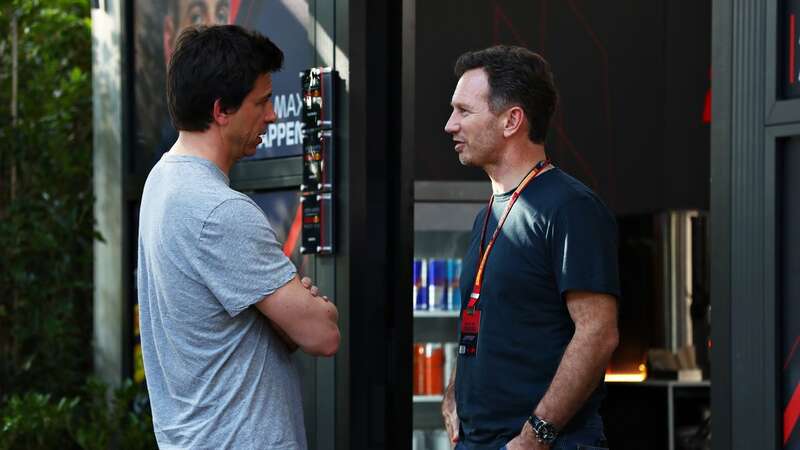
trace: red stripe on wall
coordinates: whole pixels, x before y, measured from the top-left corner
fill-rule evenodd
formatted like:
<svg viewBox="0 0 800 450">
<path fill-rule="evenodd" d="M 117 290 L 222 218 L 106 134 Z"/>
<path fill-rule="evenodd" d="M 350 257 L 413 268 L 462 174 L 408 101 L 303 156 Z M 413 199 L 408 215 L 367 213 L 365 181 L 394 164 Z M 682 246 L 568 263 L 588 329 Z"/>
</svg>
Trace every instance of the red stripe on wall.
<svg viewBox="0 0 800 450">
<path fill-rule="evenodd" d="M 789 76 L 790 84 L 795 84 L 795 44 L 796 40 L 795 27 L 795 15 L 791 13 L 790 18 L 790 32 L 789 55 Z"/>
<path fill-rule="evenodd" d="M 302 207 L 303 206 L 299 205 L 295 217 L 291 226 L 285 242 L 283 248 L 283 253 L 289 258 L 294 251 L 296 247 L 300 233 L 301 228 L 302 224 Z"/>
<path fill-rule="evenodd" d="M 800 417 L 800 382 L 796 386 L 788 405 L 784 411 L 784 426 L 783 424 L 784 437 L 783 442 L 785 447 L 797 423 L 798 417 Z"/>
<path fill-rule="evenodd" d="M 790 363 L 798 347 L 798 344 L 800 344 L 800 336 L 797 336 L 791 349 L 786 359 L 783 369 L 784 370 L 788 369 Z"/>
<path fill-rule="evenodd" d="M 712 110 L 711 112 L 712 91 L 710 86 L 706 95 L 704 108 L 703 115 L 703 124 L 711 124 L 711 116 Z M 709 69 L 709 84 L 712 76 L 712 71 L 710 66 Z"/>
<path fill-rule="evenodd" d="M 235 24 L 236 22 L 236 17 L 237 17 L 240 4 L 240 0 L 231 0 L 230 5 L 229 20 L 228 24 Z"/>
</svg>

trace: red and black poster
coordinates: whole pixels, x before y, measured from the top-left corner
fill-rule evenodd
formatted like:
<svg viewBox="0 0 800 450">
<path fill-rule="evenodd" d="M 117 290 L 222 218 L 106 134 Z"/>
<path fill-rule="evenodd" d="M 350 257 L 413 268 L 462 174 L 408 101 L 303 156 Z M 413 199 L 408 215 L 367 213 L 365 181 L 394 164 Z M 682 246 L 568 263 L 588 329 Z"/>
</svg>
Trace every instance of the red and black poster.
<svg viewBox="0 0 800 450">
<path fill-rule="evenodd" d="M 134 126 L 135 146 L 132 164 L 136 173 L 146 174 L 152 166 L 173 144 L 178 135 L 170 121 L 165 101 L 165 80 L 166 68 L 180 30 L 187 26 L 234 23 L 259 32 L 268 37 L 283 50 L 285 57 L 283 69 L 273 75 L 273 101 L 278 121 L 268 127 L 253 159 L 265 159 L 300 155 L 302 151 L 302 133 L 300 85 L 297 74 L 314 63 L 314 51 L 307 32 L 311 20 L 308 2 L 301 0 L 148 0 L 134 2 Z"/>
<path fill-rule="evenodd" d="M 784 62 L 778 69 L 782 98 L 795 98 L 800 97 L 800 21 L 800 0 L 785 0 L 780 14 L 778 30 L 782 30 L 778 38 L 779 42 L 778 48 L 782 50 L 782 54 L 778 60 Z"/>
<path fill-rule="evenodd" d="M 800 138 L 786 140 L 779 153 L 781 172 L 779 179 L 779 212 L 780 235 L 778 248 L 779 278 L 779 317 L 781 350 L 780 354 L 781 392 L 780 398 L 783 418 L 783 448 L 787 450 L 800 450 L 800 376 L 800 300 L 800 279 L 797 275 L 800 271 L 800 236 L 796 231 L 800 226 L 800 180 L 789 175 L 800 172 Z"/>
<path fill-rule="evenodd" d="M 250 197 L 258 204 L 264 212 L 272 228 L 275 232 L 277 240 L 283 247 L 284 254 L 290 258 L 300 274 L 307 274 L 309 256 L 300 253 L 301 216 L 300 199 L 297 190 L 274 190 L 249 193 Z"/>
</svg>

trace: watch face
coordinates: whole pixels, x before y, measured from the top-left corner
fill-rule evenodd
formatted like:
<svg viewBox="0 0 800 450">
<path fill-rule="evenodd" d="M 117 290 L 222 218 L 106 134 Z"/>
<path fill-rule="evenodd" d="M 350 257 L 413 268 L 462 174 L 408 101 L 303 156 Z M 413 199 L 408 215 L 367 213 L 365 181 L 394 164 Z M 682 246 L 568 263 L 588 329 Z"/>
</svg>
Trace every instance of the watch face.
<svg viewBox="0 0 800 450">
<path fill-rule="evenodd" d="M 557 437 L 558 432 L 553 425 L 537 417 L 531 419 L 531 424 L 538 440 L 543 443 L 552 444 Z"/>
</svg>

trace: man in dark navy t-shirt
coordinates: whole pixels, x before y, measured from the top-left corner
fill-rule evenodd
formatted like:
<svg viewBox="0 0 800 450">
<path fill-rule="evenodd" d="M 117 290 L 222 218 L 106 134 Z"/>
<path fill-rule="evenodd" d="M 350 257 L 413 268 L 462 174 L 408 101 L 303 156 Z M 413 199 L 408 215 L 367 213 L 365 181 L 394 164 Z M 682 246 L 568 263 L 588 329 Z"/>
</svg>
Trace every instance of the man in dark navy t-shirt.
<svg viewBox="0 0 800 450">
<path fill-rule="evenodd" d="M 462 280 L 462 306 L 458 363 L 446 392 L 442 410 L 449 434 L 461 449 L 487 450 L 602 448 L 606 444 L 598 409 L 603 396 L 603 372 L 618 342 L 616 299 L 619 295 L 616 224 L 612 213 L 590 189 L 548 162 L 543 144 L 558 97 L 548 63 L 538 55 L 520 47 L 498 46 L 460 56 L 454 72 L 460 78 L 452 98 L 453 111 L 444 130 L 452 135 L 461 164 L 483 168 L 491 180 L 494 194 L 488 206 L 478 214 L 463 265 Z"/>
</svg>

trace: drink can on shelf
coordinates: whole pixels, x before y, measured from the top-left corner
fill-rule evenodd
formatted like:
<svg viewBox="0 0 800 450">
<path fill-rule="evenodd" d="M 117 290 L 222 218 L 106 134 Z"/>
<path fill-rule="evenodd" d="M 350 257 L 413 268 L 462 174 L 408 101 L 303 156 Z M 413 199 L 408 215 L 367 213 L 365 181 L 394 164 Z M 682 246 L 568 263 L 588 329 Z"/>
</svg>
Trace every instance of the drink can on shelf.
<svg viewBox="0 0 800 450">
<path fill-rule="evenodd" d="M 426 441 L 425 436 L 426 438 L 426 431 L 419 429 L 415 429 L 412 433 L 412 450 L 427 450 Z"/>
<path fill-rule="evenodd" d="M 416 310 L 428 310 L 429 307 L 428 302 L 427 276 L 428 266 L 426 259 L 414 259 L 413 264 L 413 276 L 412 280 L 413 286 L 413 308 Z"/>
<path fill-rule="evenodd" d="M 428 306 L 430 310 L 446 310 L 446 304 L 447 269 L 447 262 L 443 259 L 429 259 L 427 275 L 428 285 Z"/>
<path fill-rule="evenodd" d="M 454 311 L 457 311 L 461 309 L 461 300 L 460 277 L 462 266 L 462 259 L 448 259 L 447 264 L 447 282 L 448 286 L 447 293 L 447 309 Z"/>
<path fill-rule="evenodd" d="M 424 390 L 426 395 L 439 395 L 443 394 L 443 347 L 441 343 L 425 343 L 425 358 L 424 365 L 425 369 L 424 380 L 425 389 Z"/>
<path fill-rule="evenodd" d="M 413 370 L 412 391 L 413 395 L 425 395 L 425 366 L 426 362 L 425 353 L 425 344 L 421 343 L 415 343 L 413 346 Z"/>
</svg>

